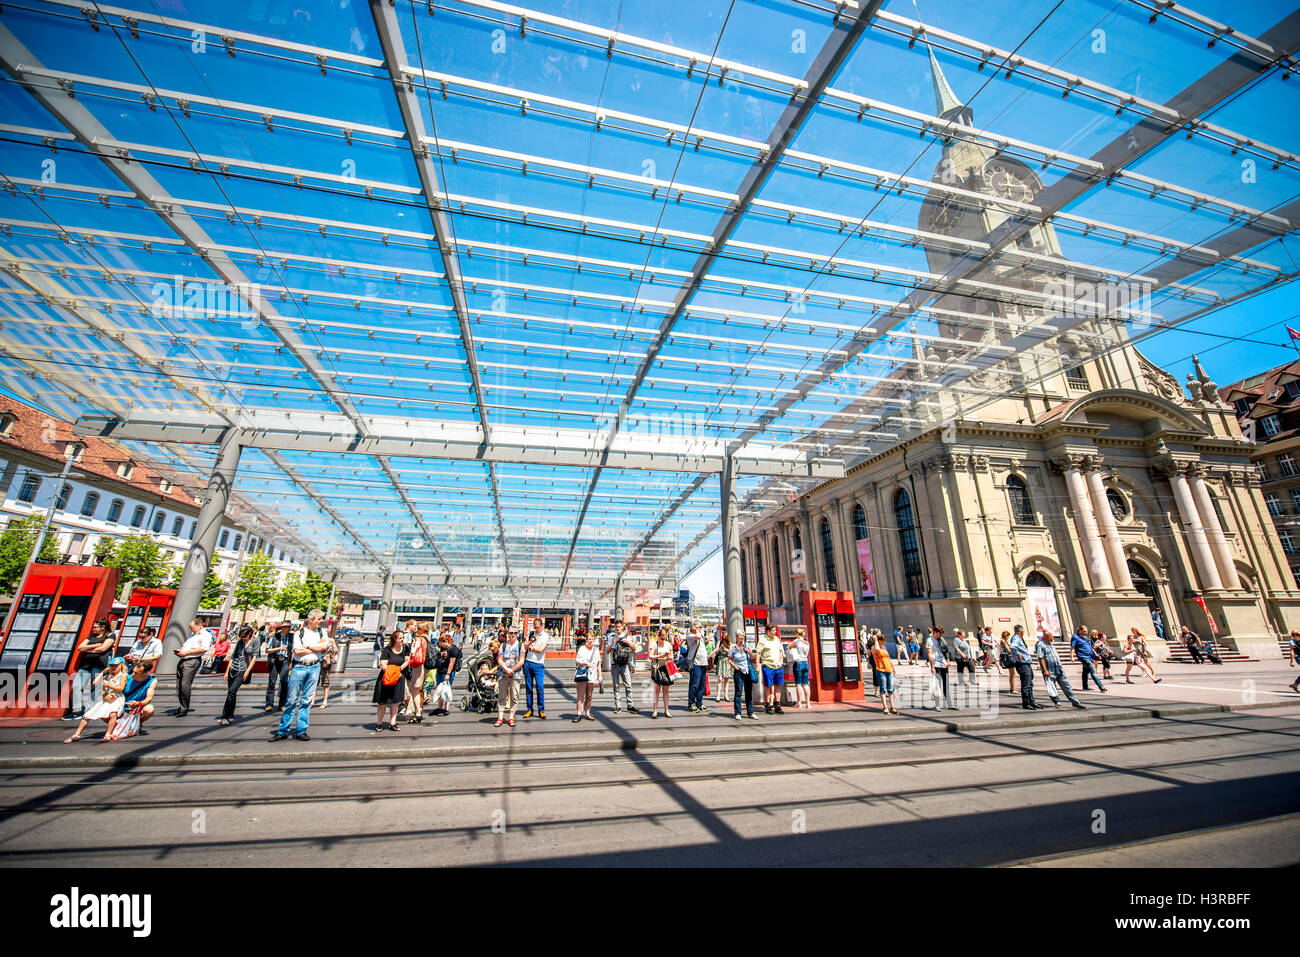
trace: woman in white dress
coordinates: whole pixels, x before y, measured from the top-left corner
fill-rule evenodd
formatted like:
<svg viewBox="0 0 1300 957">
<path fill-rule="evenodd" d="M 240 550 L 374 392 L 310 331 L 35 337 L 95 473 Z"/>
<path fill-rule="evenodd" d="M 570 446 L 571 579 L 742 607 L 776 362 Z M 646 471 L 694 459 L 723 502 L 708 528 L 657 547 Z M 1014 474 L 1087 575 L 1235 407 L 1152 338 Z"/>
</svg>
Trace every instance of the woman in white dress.
<svg viewBox="0 0 1300 957">
<path fill-rule="evenodd" d="M 108 721 L 113 717 L 122 713 L 124 705 L 122 693 L 129 676 L 123 657 L 115 657 L 110 660 L 106 669 L 93 679 L 93 685 L 100 685 L 101 699 L 85 711 L 75 731 L 64 743 L 72 743 L 80 739 L 89 723 L 94 720 Z"/>
</svg>

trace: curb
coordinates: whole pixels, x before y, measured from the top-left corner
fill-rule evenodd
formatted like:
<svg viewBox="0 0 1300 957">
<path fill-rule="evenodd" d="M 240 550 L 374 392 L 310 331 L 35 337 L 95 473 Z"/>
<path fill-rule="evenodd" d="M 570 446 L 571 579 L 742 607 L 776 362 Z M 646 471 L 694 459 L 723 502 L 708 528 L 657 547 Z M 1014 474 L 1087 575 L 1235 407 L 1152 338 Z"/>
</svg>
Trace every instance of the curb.
<svg viewBox="0 0 1300 957">
<path fill-rule="evenodd" d="M 638 751 L 695 746 L 770 744 L 869 737 L 892 737 L 927 732 L 965 733 L 1105 723 L 1146 718 L 1161 719 L 1295 707 L 1296 701 L 1282 701 L 1233 706 L 1189 703 L 1150 707 L 1127 707 L 1094 714 L 1071 713 L 1041 718 L 1021 717 L 930 722 L 919 726 L 883 725 L 878 729 L 858 724 L 812 731 L 748 732 L 723 737 L 715 735 L 680 735 L 648 739 L 618 738 L 608 745 L 593 741 L 521 742 L 507 749 L 503 744 L 318 751 L 291 751 L 287 750 L 171 755 L 40 756 L 29 758 L 0 758 L 0 770 L 172 768 L 203 765 L 364 762 L 457 757 L 511 757 L 533 754 L 593 751 Z"/>
</svg>

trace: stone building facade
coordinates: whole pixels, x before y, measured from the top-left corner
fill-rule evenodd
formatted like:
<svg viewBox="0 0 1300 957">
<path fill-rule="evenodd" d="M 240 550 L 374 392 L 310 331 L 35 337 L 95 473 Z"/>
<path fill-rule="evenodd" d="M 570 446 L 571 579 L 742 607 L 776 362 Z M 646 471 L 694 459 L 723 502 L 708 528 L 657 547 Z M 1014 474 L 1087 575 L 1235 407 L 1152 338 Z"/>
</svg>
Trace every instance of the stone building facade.
<svg viewBox="0 0 1300 957">
<path fill-rule="evenodd" d="M 803 588 L 853 590 L 859 624 L 891 632 L 897 625 L 992 626 L 996 632 L 1041 621 L 1067 635 L 1082 623 L 1117 638 L 1137 626 L 1162 658 L 1166 647 L 1157 634 L 1174 635 L 1183 623 L 1255 658 L 1279 658 L 1276 634 L 1300 626 L 1300 594 L 1260 490 L 1260 477 L 1251 460 L 1255 445 L 1243 437 L 1236 414 L 1198 363 L 1185 388 L 1136 350 L 1119 323 L 1102 331 L 1086 326 L 1059 342 L 1066 363 L 1044 375 L 1030 355 L 1007 364 L 1023 374 L 1008 376 L 973 416 L 958 415 L 850 468 L 848 474 L 747 522 L 741 533 L 745 601 L 767 605 L 774 622 L 796 622 Z M 1042 186 L 1035 173 L 1013 158 L 955 138 L 934 173 L 977 193 L 1030 201 Z M 954 204 L 948 192 L 936 191 L 921 210 L 922 230 L 979 239 L 1006 217 L 996 202 Z M 983 277 L 1033 290 L 1063 278 L 1034 265 L 1037 257 L 1062 254 L 1052 225 L 1040 225 L 1007 257 L 989 266 Z M 971 117 L 932 62 L 940 115 L 969 126 Z M 942 342 L 980 334 L 955 325 L 937 337 L 932 355 L 942 357 Z M 988 307 L 1013 320 L 1028 306 L 998 302 Z M 953 254 L 940 249 L 928 251 L 932 270 L 942 271 Z M 911 376 L 925 376 L 927 354 L 917 349 Z M 1107 348 L 1088 348 L 1101 337 Z"/>
</svg>

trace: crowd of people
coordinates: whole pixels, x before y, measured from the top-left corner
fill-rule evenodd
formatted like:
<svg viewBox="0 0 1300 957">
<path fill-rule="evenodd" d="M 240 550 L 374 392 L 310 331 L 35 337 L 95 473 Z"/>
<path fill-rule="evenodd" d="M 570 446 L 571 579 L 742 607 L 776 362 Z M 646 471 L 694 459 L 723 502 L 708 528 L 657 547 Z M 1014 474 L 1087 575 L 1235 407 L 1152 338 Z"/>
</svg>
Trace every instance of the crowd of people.
<svg viewBox="0 0 1300 957">
<path fill-rule="evenodd" d="M 609 683 L 614 714 L 642 714 L 633 702 L 633 683 L 642 658 L 651 693 L 649 719 L 672 718 L 670 688 L 684 679 L 688 714 L 709 714 L 706 699 L 730 703 L 735 720 L 756 719 L 756 688 L 764 715 L 783 715 L 783 703 L 797 710 L 810 709 L 810 644 L 804 629 L 770 626 L 750 642 L 721 628 L 659 629 L 642 640 L 619 618 L 603 634 L 580 627 L 573 632 L 575 723 L 593 720 L 594 695 Z M 1135 626 L 1120 643 L 1082 624 L 1064 641 L 1043 630 L 1031 640 L 1020 625 L 995 637 L 992 625 L 972 632 L 936 627 L 899 626 L 890 637 L 875 628 L 858 634 L 858 652 L 884 716 L 899 716 L 897 668 L 905 665 L 929 674 L 929 708 L 958 710 L 956 691 L 979 688 L 978 674 L 1004 676 L 1026 710 L 1044 709 L 1035 696 L 1035 675 L 1054 707 L 1085 708 L 1066 674 L 1064 656 L 1079 667 L 1079 690 L 1106 693 L 1121 660 L 1125 684 L 1143 678 L 1160 683 L 1145 635 Z M 450 713 L 456 680 L 467 654 L 474 657 L 462 708 L 496 713 L 495 727 L 515 727 L 522 682 L 526 719 L 545 720 L 546 661 L 552 638 L 538 618 L 524 634 L 508 621 L 466 634 L 460 619 L 437 626 L 412 620 L 375 639 L 374 735 Z M 323 612 L 315 608 L 299 626 L 289 621 L 237 628 L 232 639 L 217 640 L 199 620 L 189 622 L 189 637 L 175 650 L 177 706 L 166 713 L 179 719 L 189 715 L 196 674 L 221 672 L 227 691 L 217 722 L 223 727 L 234 722 L 239 691 L 251 681 L 256 662 L 265 654 L 268 669 L 263 711 L 281 715 L 270 741 L 309 740 L 310 714 L 320 691 L 322 708 L 328 708 L 331 672 L 340 648 L 325 626 Z M 70 705 L 63 719 L 79 723 L 65 743 L 79 741 L 94 722 L 103 721 L 105 741 L 147 732 L 142 726 L 155 714 L 156 668 L 164 649 L 153 628 L 143 627 L 127 652 L 117 656 L 109 621 L 99 621 L 79 646 Z M 1214 642 L 1182 627 L 1180 638 L 1195 663 L 1223 663 Z M 1290 664 L 1300 661 L 1300 632 L 1290 633 Z M 1300 676 L 1291 688 L 1300 693 Z"/>
</svg>

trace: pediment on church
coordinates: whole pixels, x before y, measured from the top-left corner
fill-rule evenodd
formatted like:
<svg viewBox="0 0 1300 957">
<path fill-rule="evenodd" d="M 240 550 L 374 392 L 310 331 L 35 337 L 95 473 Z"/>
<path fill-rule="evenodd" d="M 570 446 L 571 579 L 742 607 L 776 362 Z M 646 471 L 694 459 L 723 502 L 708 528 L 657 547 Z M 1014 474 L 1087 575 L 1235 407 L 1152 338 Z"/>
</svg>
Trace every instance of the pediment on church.
<svg viewBox="0 0 1300 957">
<path fill-rule="evenodd" d="M 1161 396 L 1132 390 L 1102 390 L 1071 401 L 1053 410 L 1037 424 L 1040 430 L 1047 431 L 1073 426 L 1095 428 L 1102 425 L 1109 432 L 1135 438 L 1168 431 L 1208 438 L 1212 433 L 1203 421 L 1187 409 Z"/>
</svg>

